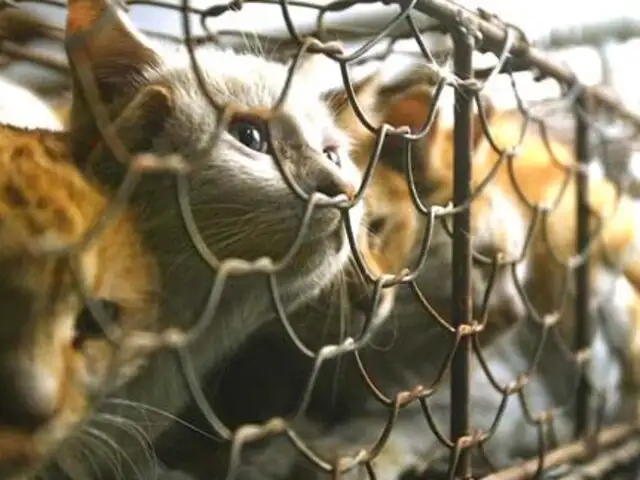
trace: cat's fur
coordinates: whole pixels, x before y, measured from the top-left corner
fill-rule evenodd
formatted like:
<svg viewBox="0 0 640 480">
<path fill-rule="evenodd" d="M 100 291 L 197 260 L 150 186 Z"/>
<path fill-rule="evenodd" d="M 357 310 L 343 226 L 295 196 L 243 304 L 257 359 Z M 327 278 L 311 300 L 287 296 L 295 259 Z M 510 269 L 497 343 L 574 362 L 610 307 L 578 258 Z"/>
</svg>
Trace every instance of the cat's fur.
<svg viewBox="0 0 640 480">
<path fill-rule="evenodd" d="M 251 150 L 227 132 L 215 137 L 222 121 L 197 84 L 186 52 L 160 54 L 150 47 L 114 2 L 74 0 L 69 2 L 67 26 L 67 54 L 75 66 L 73 102 L 69 118 L 73 155 L 79 165 L 112 189 L 119 184 L 126 168 L 97 140 L 100 135 L 93 118 L 78 73 L 91 71 L 110 118 L 120 117 L 118 136 L 131 153 L 153 153 L 160 159 L 176 154 L 192 169 L 186 178 L 190 192 L 190 208 L 207 246 L 218 259 L 237 257 L 250 261 L 266 256 L 276 261 L 286 255 L 297 235 L 306 206 L 287 186 L 271 155 Z M 300 187 L 308 193 L 318 191 L 328 197 L 342 195 L 353 197 L 362 177 L 349 157 L 347 136 L 336 127 L 321 91 L 314 88 L 313 76 L 296 78 L 285 102 L 277 113 L 270 111 L 282 91 L 288 67 L 251 55 L 243 55 L 211 47 L 196 53 L 209 90 L 219 105 L 234 104 L 238 121 L 249 120 L 260 127 L 270 121 L 274 147 L 280 152 L 285 168 Z M 176 179 L 174 174 L 160 174 L 141 182 L 131 200 L 140 215 L 140 228 L 160 267 L 163 289 L 160 324 L 190 329 L 200 317 L 217 272 L 202 258 L 185 229 L 176 196 Z M 207 329 L 187 348 L 198 376 L 223 359 L 274 315 L 265 274 L 248 272 L 227 277 L 223 294 Z M 340 212 L 331 206 L 314 210 L 303 244 L 290 263 L 276 275 L 282 300 L 288 311 L 319 293 L 341 274 L 350 256 Z M 168 354 L 156 357 L 149 367 L 120 393 L 123 397 L 173 413 L 190 398 L 175 356 Z M 141 410 L 122 413 L 139 424 L 152 439 L 171 422 L 159 416 L 149 423 Z M 114 428 L 105 432 L 135 458 L 137 441 Z M 60 461 L 74 478 L 92 478 L 94 466 Z M 357 237 L 361 236 L 362 204 L 351 207 L 348 218 Z M 123 113 L 127 103 L 136 97 L 138 106 Z M 340 167 L 334 163 L 335 157 L 323 153 L 328 147 L 341 161 Z M 95 160 L 88 163 L 90 151 L 97 145 Z"/>
<path fill-rule="evenodd" d="M 572 344 L 575 328 L 574 283 L 566 277 L 567 268 L 553 259 L 552 255 L 566 264 L 576 252 L 577 211 L 575 176 L 566 169 L 576 164 L 570 147 L 550 138 L 551 156 L 541 135 L 537 135 L 532 126 L 528 131 L 513 162 L 514 177 L 527 202 L 533 205 L 547 206 L 553 210 L 539 219 L 526 254 L 516 270 L 528 300 L 540 318 L 560 314 L 559 328 L 567 344 Z M 640 203 L 623 193 L 619 194 L 613 184 L 605 177 L 590 175 L 588 194 L 591 233 L 597 236 L 589 252 L 590 299 L 589 306 L 592 312 L 606 303 L 617 312 L 609 321 L 614 332 L 614 347 L 624 354 L 626 381 L 635 388 L 640 384 L 637 365 L 640 360 L 640 252 Z M 475 249 L 481 253 L 489 254 L 500 253 L 507 259 L 518 259 L 523 251 L 528 228 L 533 220 L 533 212 L 514 189 L 506 161 L 498 170 L 496 176 L 478 197 L 472 210 Z M 521 129 L 520 112 L 500 112 L 489 117 L 489 128 L 496 143 L 502 148 L 517 144 Z M 526 305 L 515 287 L 511 272 L 504 271 L 493 299 L 493 306 L 518 318 L 526 316 Z M 487 139 L 483 139 L 478 145 L 473 158 L 475 186 L 485 177 L 498 159 Z M 568 301 L 564 302 L 563 295 L 568 280 Z M 570 175 L 566 188 L 563 182 Z"/>
<path fill-rule="evenodd" d="M 513 176 L 523 195 L 524 200 L 513 186 L 507 159 L 501 164 L 491 182 L 479 192 L 471 207 L 472 243 L 476 252 L 489 256 L 500 253 L 505 261 L 518 259 L 523 251 L 528 230 L 534 217 L 533 209 L 526 203 L 553 208 L 548 214 L 540 217 L 525 256 L 515 269 L 533 306 L 542 317 L 559 309 L 565 269 L 551 258 L 550 248 L 559 260 L 566 263 L 576 251 L 576 187 L 574 174 L 568 171 L 576 164 L 570 146 L 549 138 L 550 154 L 543 137 L 533 123 L 528 129 L 513 161 Z M 591 287 L 596 299 L 611 292 L 602 286 L 618 268 L 635 292 L 640 292 L 639 210 L 637 202 L 622 193 L 619 200 L 614 186 L 607 178 L 591 176 L 589 183 L 589 207 L 592 213 L 590 227 L 598 236 L 590 253 Z M 451 199 L 453 175 L 453 130 L 435 123 L 433 137 L 414 146 L 414 155 L 425 200 L 433 204 L 445 204 Z M 431 100 L 431 88 L 426 85 L 415 86 L 396 96 L 389 111 L 388 122 L 396 126 L 408 125 L 415 131 L 424 123 Z M 522 115 L 517 111 L 496 111 L 490 104 L 485 113 L 492 137 L 499 147 L 506 148 L 517 145 L 522 130 Z M 490 305 L 494 312 L 498 310 L 517 319 L 526 314 L 526 308 L 515 287 L 510 271 L 507 267 L 500 275 Z M 473 161 L 473 188 L 477 189 L 500 159 L 476 121 Z M 561 324 L 568 339 L 573 330 L 570 310 Z M 635 318 L 635 301 L 624 300 L 630 312 L 629 318 Z M 602 232 L 595 232 L 599 218 L 603 221 Z M 630 352 L 637 340 L 633 338 L 625 350 Z M 565 179 L 569 180 L 563 191 Z"/>
<path fill-rule="evenodd" d="M 228 363 L 208 377 L 205 390 L 209 404 L 233 429 L 247 423 L 262 423 L 275 416 L 284 416 L 304 440 L 315 446 L 320 446 L 333 427 L 355 425 L 348 439 L 357 441 L 358 432 L 365 436 L 375 430 L 363 430 L 357 420 L 371 401 L 371 396 L 362 379 L 353 354 L 325 361 L 313 385 L 310 402 L 302 417 L 292 418 L 302 399 L 313 368 L 313 361 L 300 352 L 279 325 L 263 327 Z M 397 300 L 390 316 L 360 353 L 371 376 L 387 395 L 432 382 L 452 346 L 453 335 L 438 326 L 433 316 L 420 305 L 408 286 L 399 287 Z M 420 219 L 412 202 L 404 174 L 390 167 L 391 159 L 383 157 L 377 165 L 365 194 L 366 214 L 378 224 L 371 236 L 376 262 L 392 272 L 415 265 L 420 249 L 425 219 Z M 324 346 L 336 344 L 348 336 L 358 337 L 365 319 L 350 296 L 341 291 L 331 291 L 294 313 L 291 318 L 297 333 L 311 350 L 318 351 Z M 223 478 L 228 467 L 229 447 L 216 445 L 196 433 L 179 428 L 162 438 L 159 455 L 174 468 L 184 469 L 198 478 Z M 297 466 L 297 453 L 282 436 L 245 446 L 239 473 L 241 479 L 270 478 L 313 478 L 313 469 L 306 470 L 303 459 Z M 450 296 L 451 246 L 447 236 L 437 222 L 431 248 L 416 281 L 418 288 L 439 315 L 448 319 Z M 337 90 L 331 96 L 338 122 L 352 137 L 352 149 L 355 162 L 364 172 L 373 152 L 375 136 L 363 127 L 346 101 L 345 91 Z M 380 86 L 378 75 L 374 75 L 354 84 L 357 101 L 371 123 L 377 127 L 382 121 L 377 104 Z M 189 421 L 201 426 L 203 419 L 196 407 L 185 413 Z M 473 305 L 478 309 L 482 298 L 476 297 Z M 346 437 L 343 443 L 333 445 L 349 448 Z M 336 452 L 329 447 L 326 452 L 331 458 Z M 378 417 L 370 420 L 378 428 Z"/>
<path fill-rule="evenodd" d="M 590 179 L 590 205 L 594 214 L 605 218 L 604 230 L 591 255 L 591 285 L 590 320 L 594 325 L 593 354 L 590 376 L 593 383 L 608 394 L 606 413 L 609 420 L 617 414 L 622 386 L 628 381 L 637 390 L 637 337 L 640 332 L 638 309 L 637 205 L 624 195 L 617 210 L 613 185 L 605 178 Z M 527 399 L 534 410 L 567 404 L 574 392 L 577 370 L 562 344 L 571 345 L 575 322 L 571 295 L 567 304 L 560 305 L 564 269 L 552 260 L 539 226 L 526 255 L 517 270 L 529 300 L 540 317 L 560 313 L 559 337 L 543 351 L 540 371 L 527 389 Z M 475 199 L 472 206 L 472 243 L 477 251 L 486 255 L 501 253 L 511 260 L 519 257 L 532 215 L 512 186 L 505 162 L 493 180 Z M 528 317 L 522 299 L 514 286 L 510 270 L 500 274 L 490 305 L 488 326 L 498 325 L 498 334 L 506 324 L 521 323 L 486 352 L 491 370 L 498 373 L 502 382 L 508 382 L 527 370 L 540 334 L 540 325 Z M 569 147 L 551 138 L 551 146 L 556 158 L 551 158 L 541 137 L 530 129 L 513 164 L 516 180 L 532 204 L 550 203 L 559 194 L 565 171 L 556 162 L 566 166 L 575 164 Z M 445 204 L 451 199 L 453 174 L 453 131 L 436 122 L 428 138 L 413 145 L 413 156 L 423 198 L 427 204 Z M 486 448 L 497 466 L 507 466 L 518 457 L 535 454 L 537 440 L 535 429 L 527 425 L 517 401 L 511 399 L 500 425 Z M 407 409 L 405 428 L 399 428 L 379 462 L 382 469 L 378 473 L 385 478 L 398 474 L 407 463 L 424 461 L 426 439 L 419 441 L 421 430 L 415 427 L 422 412 Z M 570 182 L 559 203 L 546 220 L 550 244 L 564 262 L 575 252 L 576 210 L 574 180 Z M 414 84 L 384 102 L 390 106 L 387 120 L 395 126 L 408 125 L 416 132 L 423 124 L 432 101 L 430 86 Z M 489 428 L 501 398 L 476 365 L 471 384 L 474 427 Z M 516 144 L 520 133 L 519 114 L 488 109 L 485 113 L 495 140 L 502 148 Z M 476 117 L 473 144 L 473 187 L 477 188 L 498 158 L 481 132 Z M 572 408 L 558 416 L 555 427 L 561 440 L 570 439 Z M 449 399 L 438 392 L 430 406 L 445 426 Z M 340 442 L 358 428 L 348 423 L 328 443 Z M 382 427 L 373 427 L 372 417 L 366 416 L 363 421 L 371 431 L 372 440 Z M 618 263 L 622 263 L 622 275 L 615 271 Z"/>
<path fill-rule="evenodd" d="M 304 422 L 297 424 L 297 432 L 330 463 L 337 454 L 355 454 L 360 447 L 369 447 L 378 439 L 388 418 L 387 410 L 363 388 L 357 372 L 348 362 L 332 372 L 346 388 L 336 394 L 336 385 L 321 379 L 316 383 L 315 402 Z M 440 362 L 451 346 L 452 337 L 419 325 L 418 320 L 426 321 L 401 291 L 393 312 L 371 347 L 362 350 L 364 362 L 377 384 L 387 395 L 418 384 L 429 385 Z M 593 285 L 596 294 L 589 319 L 595 326 L 590 380 L 606 397 L 605 422 L 617 418 L 624 368 L 629 365 L 629 340 L 637 330 L 637 294 L 627 278 L 602 267 Z M 501 384 L 508 385 L 530 369 L 541 334 L 541 325 L 518 309 L 520 298 L 510 285 L 511 279 L 505 275 L 501 280 L 502 295 L 490 305 L 489 330 L 481 335 L 481 341 L 495 340 L 484 352 L 489 368 Z M 572 431 L 572 402 L 579 371 L 567 346 L 572 324 L 572 309 L 567 308 L 560 325 L 560 336 L 551 332 L 523 395 L 534 414 L 551 407 L 570 407 L 555 413 L 555 432 L 560 442 L 570 440 Z M 388 442 L 373 465 L 379 478 L 396 478 L 409 468 L 441 467 L 449 456 L 432 433 L 418 404 L 402 410 Z M 424 162 L 415 164 L 424 203 L 446 203 L 450 198 L 451 186 L 452 132 L 436 122 L 428 140 L 414 151 L 414 158 Z M 518 399 L 512 395 L 492 437 L 485 445 L 485 450 L 496 468 L 505 467 L 536 453 L 538 437 L 535 426 L 528 422 Z M 280 436 L 265 449 L 246 448 L 239 478 L 326 478 Z M 472 211 L 476 247 L 492 247 L 494 252 L 506 250 L 524 232 L 504 230 L 505 224 L 512 228 L 525 221 L 517 214 L 512 197 L 499 204 L 482 197 Z M 295 373 L 295 348 L 287 355 L 282 354 L 283 345 L 273 341 L 261 344 L 262 336 L 254 345 L 253 354 L 239 355 L 229 369 L 229 380 L 255 375 L 269 353 L 277 350 L 284 360 L 275 359 L 270 367 L 286 378 L 304 377 L 305 370 Z M 488 430 L 496 417 L 503 397 L 488 380 L 478 363 L 473 361 L 471 382 L 472 429 Z M 399 126 L 408 123 L 415 128 L 422 125 L 430 102 L 425 87 L 412 85 L 394 93 L 392 102 L 383 90 L 382 97 L 390 108 L 387 119 Z M 250 401 L 235 405 L 226 404 L 223 397 L 213 404 L 234 420 L 234 425 L 248 421 L 265 421 L 260 415 L 273 404 L 290 413 L 296 401 L 261 397 L 257 405 Z M 446 433 L 451 412 L 448 386 L 445 382 L 428 402 L 438 425 Z M 540 139 L 530 135 L 522 150 L 521 175 L 529 167 L 541 161 Z M 524 283 L 533 303 L 545 314 L 557 307 L 553 297 L 533 297 L 540 285 Z M 434 264 L 426 263 L 422 278 L 432 279 L 424 288 L 426 294 L 444 275 L 434 267 L 445 259 L 436 255 Z M 528 260 L 539 268 L 550 268 L 548 255 L 538 248 Z M 403 168 L 397 158 L 392 158 L 394 146 L 392 141 L 382 158 L 382 164 Z M 477 130 L 472 140 L 477 154 L 482 154 L 486 142 Z M 473 455 L 476 474 L 486 467 L 480 455 Z M 568 206 L 563 216 L 570 228 L 575 214 Z M 504 177 L 497 177 L 495 187 L 499 190 L 507 185 Z M 495 235 L 489 242 L 479 242 L 484 232 Z M 528 278 L 549 281 L 559 278 L 555 275 Z M 389 351 L 381 352 L 374 347 L 387 340 L 383 345 Z M 551 148 L 567 150 L 556 142 Z M 505 333 L 505 327 L 516 323 L 515 327 Z M 410 97 L 414 102 L 402 103 Z M 262 355 L 254 352 L 264 348 Z"/>
<path fill-rule="evenodd" d="M 108 202 L 101 188 L 85 179 L 70 160 L 66 135 L 59 132 L 0 125 L 0 380 L 3 392 L 0 401 L 0 477 L 9 478 L 35 470 L 73 434 L 92 437 L 91 429 L 83 430 L 78 426 L 88 415 L 105 388 L 110 388 L 108 380 L 120 385 L 137 372 L 149 350 L 130 342 L 136 331 L 153 331 L 157 296 L 157 271 L 134 228 L 131 213 L 119 210 L 108 227 L 89 244 L 77 247 L 70 255 L 45 252 L 41 248 L 76 245 L 101 216 Z M 99 302 L 106 319 L 115 322 L 116 348 L 99 326 L 84 301 L 75 274 L 79 274 L 91 300 Z M 104 301 L 116 306 L 117 310 L 105 310 Z M 73 450 L 73 439 L 62 446 Z M 92 442 L 102 441 L 94 436 Z"/>
</svg>

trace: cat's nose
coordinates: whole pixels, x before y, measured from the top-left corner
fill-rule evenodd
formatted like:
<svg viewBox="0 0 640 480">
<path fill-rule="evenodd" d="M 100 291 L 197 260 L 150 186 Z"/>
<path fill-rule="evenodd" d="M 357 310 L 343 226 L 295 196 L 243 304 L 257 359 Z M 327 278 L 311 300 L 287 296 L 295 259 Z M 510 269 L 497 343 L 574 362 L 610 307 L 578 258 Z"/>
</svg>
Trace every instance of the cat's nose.
<svg viewBox="0 0 640 480">
<path fill-rule="evenodd" d="M 356 188 L 344 179 L 327 169 L 318 171 L 318 177 L 315 186 L 315 191 L 323 194 L 329 197 L 335 197 L 341 195 L 345 195 L 350 201 L 356 196 Z"/>
<path fill-rule="evenodd" d="M 28 362 L 14 359 L 3 359 L 0 364 L 0 389 L 2 393 L 0 397 L 0 426 L 19 429 L 34 430 L 48 421 L 55 415 L 58 402 L 59 383 L 53 374 L 47 369 Z"/>
</svg>

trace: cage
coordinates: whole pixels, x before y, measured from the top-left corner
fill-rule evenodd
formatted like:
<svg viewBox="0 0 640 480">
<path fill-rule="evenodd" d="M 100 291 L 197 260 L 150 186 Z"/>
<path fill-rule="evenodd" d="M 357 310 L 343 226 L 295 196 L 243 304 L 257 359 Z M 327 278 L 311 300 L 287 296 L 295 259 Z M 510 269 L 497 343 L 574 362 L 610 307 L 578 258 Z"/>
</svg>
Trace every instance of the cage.
<svg viewBox="0 0 640 480">
<path fill-rule="evenodd" d="M 105 215 L 86 234 L 87 240 L 55 252 L 74 257 L 102 234 L 118 206 L 146 204 L 163 196 L 174 202 L 152 210 L 172 209 L 195 263 L 183 265 L 209 276 L 176 276 L 161 293 L 186 309 L 202 303 L 193 319 L 144 340 L 164 353 L 167 381 L 183 392 L 179 410 L 167 412 L 177 421 L 149 434 L 140 413 L 168 417 L 150 402 L 130 419 L 152 441 L 158 459 L 137 465 L 130 451 L 103 457 L 124 478 L 184 475 L 188 478 L 495 478 L 635 478 L 639 451 L 634 375 L 635 239 L 634 221 L 638 190 L 635 141 L 640 115 L 600 79 L 588 81 L 564 64 L 555 49 L 597 44 L 577 63 L 606 63 L 605 46 L 637 37 L 637 25 L 625 20 L 531 40 L 522 29 L 481 8 L 448 0 L 354 0 L 319 3 L 290 0 L 244 0 L 195 6 L 189 2 L 60 0 L 5 2 L 0 7 L 0 53 L 4 76 L 31 88 L 58 110 L 75 144 L 86 144 L 88 133 L 98 134 L 102 143 L 81 148 L 124 165 Z M 166 124 L 154 132 L 160 140 L 139 138 L 145 131 L 138 118 L 145 103 L 128 106 L 113 100 L 145 83 L 143 70 L 129 62 L 146 58 L 142 50 L 127 55 L 116 35 L 132 27 L 169 49 L 183 47 L 194 91 L 187 97 L 211 110 L 189 119 L 188 128 L 199 129 L 201 118 L 215 118 L 207 149 L 215 152 L 224 132 L 237 127 L 237 112 L 260 110 L 264 123 L 241 123 L 243 134 L 266 136 L 265 151 L 301 208 L 295 233 L 289 233 L 290 248 L 277 250 L 279 229 L 264 235 L 258 220 L 276 198 L 245 200 L 244 216 L 258 223 L 245 225 L 229 245 L 219 238 L 212 248 L 206 220 L 196 212 L 199 184 L 215 167 L 189 159 L 189 147 L 163 140 Z M 288 99 L 312 103 L 292 86 L 307 64 L 316 69 L 311 88 L 332 94 L 324 99 L 359 137 L 361 182 L 343 198 L 322 201 L 296 183 L 314 166 L 299 167 L 286 120 Z M 345 265 L 357 280 L 341 274 L 312 294 L 293 292 L 288 271 L 305 271 L 316 257 L 302 257 L 316 210 L 338 209 L 351 255 Z M 234 96 L 259 95 L 246 86 L 263 74 L 259 65 L 243 70 L 230 63 L 202 66 L 197 52 L 212 44 L 252 58 L 266 57 L 287 72 L 272 106 L 239 101 L 219 84 L 230 81 Z M 247 305 L 266 303 L 270 311 L 240 327 L 219 320 L 221 311 L 237 321 L 252 314 L 229 314 L 233 288 Z M 152 238 L 148 241 L 167 274 L 181 253 Z M 80 97 L 92 125 L 83 130 L 71 105 Z M 108 332 L 108 316 L 83 293 L 100 324 Z M 364 204 L 364 234 L 348 215 Z M 65 465 L 54 465 L 46 478 L 68 478 Z M 210 337 L 210 350 L 225 350 L 218 356 L 191 346 Z M 146 398 L 141 392 L 118 402 L 119 407 Z M 261 28 L 269 15 L 278 20 L 281 28 Z M 315 183 L 338 194 L 347 187 Z M 207 67 L 229 73 L 213 80 Z M 167 318 L 181 314 L 169 301 Z M 171 103 L 169 113 L 191 111 Z M 231 196 L 221 181 L 211 184 Z M 243 63 L 234 55 L 216 58 Z M 272 222 L 290 226 L 282 215 Z M 164 183 L 152 183 L 160 171 Z M 151 109 L 150 119 L 164 116 Z"/>
</svg>

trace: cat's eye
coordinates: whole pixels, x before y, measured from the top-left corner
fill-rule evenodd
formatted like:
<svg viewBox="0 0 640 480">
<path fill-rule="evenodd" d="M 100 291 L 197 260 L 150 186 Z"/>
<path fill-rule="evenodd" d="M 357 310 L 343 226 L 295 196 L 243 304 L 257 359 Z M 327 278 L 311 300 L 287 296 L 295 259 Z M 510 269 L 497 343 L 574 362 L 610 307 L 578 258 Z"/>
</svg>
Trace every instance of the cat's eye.
<svg viewBox="0 0 640 480">
<path fill-rule="evenodd" d="M 229 134 L 235 138 L 239 142 L 248 148 L 255 151 L 263 153 L 267 152 L 268 146 L 266 132 L 266 128 L 263 121 L 256 119 L 249 119 L 245 117 L 239 117 L 232 120 L 229 125 L 228 130 Z"/>
<path fill-rule="evenodd" d="M 338 151 L 337 147 L 333 146 L 329 147 L 324 148 L 323 152 L 328 159 L 333 163 L 339 167 L 341 166 L 341 160 Z"/>
<path fill-rule="evenodd" d="M 100 322 L 89 307 L 85 306 L 81 311 L 76 319 L 75 332 L 73 343 L 74 348 L 79 348 L 86 340 L 99 338 L 104 336 L 105 332 Z M 116 322 L 120 313 L 120 308 L 118 304 L 107 300 L 102 299 L 95 302 L 97 307 L 107 322 Z"/>
<path fill-rule="evenodd" d="M 379 235 L 383 230 L 386 224 L 386 218 L 384 217 L 377 217 L 372 219 L 369 223 L 369 227 L 368 228 L 369 232 L 373 235 Z"/>
</svg>

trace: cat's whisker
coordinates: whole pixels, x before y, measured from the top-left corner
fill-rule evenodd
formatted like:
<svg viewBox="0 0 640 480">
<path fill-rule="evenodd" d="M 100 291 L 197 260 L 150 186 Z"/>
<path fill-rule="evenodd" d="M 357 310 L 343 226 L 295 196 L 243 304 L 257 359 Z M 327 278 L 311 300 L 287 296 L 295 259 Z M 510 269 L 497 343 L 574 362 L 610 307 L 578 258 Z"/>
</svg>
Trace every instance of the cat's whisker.
<svg viewBox="0 0 640 480">
<path fill-rule="evenodd" d="M 185 248 L 182 252 L 178 253 L 172 258 L 171 263 L 167 269 L 167 274 L 171 273 L 184 265 L 189 259 L 192 254 L 188 248 Z"/>
<path fill-rule="evenodd" d="M 247 32 L 243 30 L 242 29 L 239 33 L 243 43 L 244 48 L 250 53 L 253 54 L 252 50 L 252 46 L 250 41 L 247 35 Z"/>
<path fill-rule="evenodd" d="M 257 53 L 254 50 L 254 46 L 251 40 L 250 36 L 250 32 L 244 31 L 246 30 L 241 30 L 240 33 L 243 43 L 244 48 L 249 54 L 254 55 Z"/>
<path fill-rule="evenodd" d="M 276 53 L 280 47 L 282 45 L 283 41 L 282 39 L 274 39 L 276 40 L 271 40 L 272 47 L 269 53 L 267 54 L 265 49 L 264 57 L 269 58 L 269 59 L 273 59 L 276 57 Z"/>
<path fill-rule="evenodd" d="M 91 465 L 93 471 L 96 475 L 96 479 L 100 477 L 100 470 L 96 462 L 93 457 L 92 453 L 99 454 L 98 450 L 104 455 L 107 461 L 114 469 L 115 473 L 118 469 L 118 464 L 117 459 L 113 457 L 113 454 L 96 439 L 89 435 L 81 432 L 78 437 L 83 441 L 81 442 L 76 442 L 76 449 L 77 447 L 84 463 Z M 122 472 L 119 472 L 119 476 L 122 477 Z"/>
<path fill-rule="evenodd" d="M 338 302 L 339 310 L 339 329 L 338 344 L 341 344 L 351 333 L 349 327 L 351 311 L 351 307 L 348 296 L 348 287 L 343 275 L 339 276 L 335 294 L 339 298 Z M 331 390 L 331 401 L 335 402 L 338 395 L 340 376 L 341 370 L 344 365 L 344 355 L 340 355 L 335 359 L 336 365 L 333 377 Z M 335 305 L 333 297 L 330 305 Z"/>
<path fill-rule="evenodd" d="M 360 270 L 359 265 L 354 255 L 349 255 L 348 261 L 349 263 L 349 281 L 354 282 L 356 287 L 360 288 L 368 286 L 368 281 Z"/>
<path fill-rule="evenodd" d="M 243 231 L 237 232 L 228 232 L 226 235 L 222 234 L 217 230 L 214 229 L 210 232 L 203 232 L 203 237 L 208 245 L 215 245 L 215 251 L 224 251 L 226 257 L 235 256 L 232 247 L 242 241 L 246 241 L 247 235 L 248 232 Z"/>
<path fill-rule="evenodd" d="M 233 210 L 244 211 L 252 213 L 255 213 L 256 210 L 247 206 L 238 204 L 226 204 L 216 203 L 215 206 L 216 209 L 227 210 Z M 190 207 L 193 212 L 199 211 L 201 210 L 207 212 L 211 210 L 211 206 L 204 204 L 197 204 Z"/>
<path fill-rule="evenodd" d="M 265 49 L 263 44 L 260 39 L 259 34 L 257 30 L 254 30 L 254 34 L 256 42 L 259 48 L 260 56 L 265 57 L 266 57 L 265 53 Z"/>
<path fill-rule="evenodd" d="M 110 446 L 113 450 L 115 452 L 121 455 L 124 459 L 132 468 L 136 475 L 140 480 L 144 480 L 142 473 L 136 464 L 127 453 L 123 448 L 107 435 L 101 431 L 91 427 L 87 426 L 84 429 L 84 431 L 92 435 L 97 439 L 101 439 L 105 444 Z"/>
<path fill-rule="evenodd" d="M 278 224 L 283 225 L 282 220 L 259 218 L 263 221 L 257 221 L 253 223 L 247 222 L 241 225 L 237 225 L 233 228 L 222 229 L 213 227 L 205 228 L 201 225 L 201 234 L 206 243 L 214 253 L 223 251 L 226 258 L 236 256 L 243 258 L 242 254 L 246 251 L 246 248 L 237 251 L 233 247 L 237 245 L 245 246 L 249 238 L 253 244 L 257 245 L 261 235 L 264 241 L 270 244 L 276 244 L 284 242 L 289 242 L 288 250 L 293 243 L 294 237 L 286 228 L 269 235 L 265 233 L 274 231 L 272 227 Z"/>
<path fill-rule="evenodd" d="M 219 440 L 216 436 L 204 431 L 189 423 L 177 416 L 155 407 L 137 402 L 119 398 L 109 398 L 104 401 L 108 403 L 124 406 L 146 411 L 152 413 L 162 416 L 176 422 L 192 431 L 212 440 Z"/>
<path fill-rule="evenodd" d="M 227 225 L 234 226 L 238 223 L 247 223 L 255 221 L 263 222 L 267 220 L 271 224 L 284 220 L 290 220 L 291 216 L 290 213 L 267 208 L 246 208 L 241 209 L 247 213 L 243 215 L 235 216 L 231 218 L 218 215 L 204 219 L 198 218 L 197 223 L 199 227 L 210 224 L 219 224 L 223 226 Z M 200 208 L 205 212 L 210 213 L 212 209 L 218 209 L 218 203 L 213 205 L 209 204 L 204 204 L 193 208 L 192 211 L 195 212 Z"/>
<path fill-rule="evenodd" d="M 253 244 L 257 244 L 260 240 L 274 244 L 281 244 L 288 243 L 287 250 L 294 242 L 295 236 L 290 232 L 279 232 L 269 236 L 257 228 L 259 224 L 250 225 L 248 224 L 234 231 L 230 229 L 224 230 L 213 228 L 202 229 L 201 234 L 206 243 L 214 254 L 224 255 L 225 257 L 234 256 L 235 249 L 233 247 L 238 244 L 246 247 L 248 239 Z M 246 258 L 246 251 L 237 251 L 238 257 Z"/>
<path fill-rule="evenodd" d="M 96 437 L 86 430 L 78 432 L 74 446 L 77 447 L 81 446 L 82 460 L 83 464 L 86 451 L 91 454 L 87 455 L 95 465 L 91 453 L 94 453 L 105 460 L 117 478 L 123 478 L 122 466 L 118 460 L 117 452 L 114 451 L 112 445 L 104 441 L 104 439 L 100 437 Z"/>
<path fill-rule="evenodd" d="M 202 233 L 202 231 L 207 231 L 211 232 L 214 231 L 220 235 L 231 232 L 232 233 L 237 233 L 240 228 L 241 233 L 245 233 L 253 227 L 254 229 L 257 224 L 264 224 L 263 217 L 258 214 L 254 213 L 243 218 L 242 223 L 236 224 L 232 224 L 232 222 L 227 222 L 213 219 L 209 220 L 205 220 L 197 222 L 198 227 Z"/>
<path fill-rule="evenodd" d="M 117 427 L 129 432 L 134 436 L 140 440 L 140 444 L 144 446 L 145 455 L 150 464 L 155 464 L 155 454 L 153 442 L 142 428 L 133 421 L 123 417 L 115 415 L 103 413 L 96 413 L 93 418 L 94 422 L 103 422 Z"/>
<path fill-rule="evenodd" d="M 246 31 L 242 30 L 241 34 L 246 47 L 251 54 L 260 57 L 264 56 L 264 51 L 261 43 L 259 38 L 259 34 L 256 30 L 252 30 Z"/>
<path fill-rule="evenodd" d="M 261 227 L 271 227 L 276 224 L 282 224 L 283 221 L 290 221 L 290 217 L 285 214 L 278 214 L 274 215 L 273 213 L 257 211 L 253 211 L 245 215 L 231 219 L 214 218 L 198 220 L 197 224 L 200 231 L 215 231 L 222 235 L 227 232 L 246 234 L 251 231 L 259 231 Z"/>
</svg>

